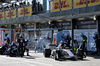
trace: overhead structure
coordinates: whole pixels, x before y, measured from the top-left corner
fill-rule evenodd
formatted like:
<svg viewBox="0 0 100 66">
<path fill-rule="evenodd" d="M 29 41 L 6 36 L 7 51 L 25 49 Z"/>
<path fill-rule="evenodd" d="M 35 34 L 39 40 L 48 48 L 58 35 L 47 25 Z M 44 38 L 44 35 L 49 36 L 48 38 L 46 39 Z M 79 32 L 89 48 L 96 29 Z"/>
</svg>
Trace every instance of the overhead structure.
<svg viewBox="0 0 100 66">
<path fill-rule="evenodd" d="M 1 3 L 9 3 L 11 1 L 23 1 L 21 0 L 0 0 Z"/>
<path fill-rule="evenodd" d="M 0 2 L 5 3 L 7 3 L 11 1 L 12 0 L 0 0 Z"/>
</svg>

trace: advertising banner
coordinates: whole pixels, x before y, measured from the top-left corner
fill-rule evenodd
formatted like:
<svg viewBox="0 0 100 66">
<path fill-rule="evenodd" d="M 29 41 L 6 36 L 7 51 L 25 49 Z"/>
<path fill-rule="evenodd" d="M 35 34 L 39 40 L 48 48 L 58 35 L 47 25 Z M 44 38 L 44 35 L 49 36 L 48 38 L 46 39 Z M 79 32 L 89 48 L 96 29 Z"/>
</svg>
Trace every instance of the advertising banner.
<svg viewBox="0 0 100 66">
<path fill-rule="evenodd" d="M 4 19 L 4 12 L 0 12 L 0 20 Z"/>
<path fill-rule="evenodd" d="M 60 9 L 59 4 L 60 4 L 59 0 L 53 0 L 55 1 L 51 1 L 50 4 L 50 12 L 59 11 Z M 72 7 L 72 0 L 61 0 L 61 10 L 71 9 Z"/>
<path fill-rule="evenodd" d="M 72 0 L 61 0 L 61 10 L 72 9 Z"/>
<path fill-rule="evenodd" d="M 55 1 L 51 1 L 50 4 L 50 12 L 59 11 L 60 11 L 59 4 L 59 0 L 53 0 Z"/>
<path fill-rule="evenodd" d="M 25 16 L 31 15 L 31 6 L 27 6 L 29 7 L 25 7 Z"/>
<path fill-rule="evenodd" d="M 11 11 L 11 18 L 16 18 L 16 9 L 12 10 Z"/>
<path fill-rule="evenodd" d="M 86 0 L 73 0 L 73 8 L 85 7 L 86 7 Z"/>
<path fill-rule="evenodd" d="M 71 26 L 71 22 L 69 21 L 67 22 L 60 22 L 56 23 L 56 26 L 60 27 L 61 26 Z"/>
<path fill-rule="evenodd" d="M 78 20 L 76 24 L 79 25 L 92 25 L 97 23 L 97 21 L 95 20 L 87 20 L 89 21 L 85 20 L 80 20 L 79 22 Z"/>
<path fill-rule="evenodd" d="M 5 18 L 8 19 L 10 18 L 10 11 L 6 11 L 5 14 Z"/>
<path fill-rule="evenodd" d="M 100 0 L 88 0 L 88 6 L 95 5 L 96 5 L 100 4 Z"/>
<path fill-rule="evenodd" d="M 24 16 L 24 8 L 19 8 L 18 11 L 18 17 L 20 17 Z"/>
</svg>

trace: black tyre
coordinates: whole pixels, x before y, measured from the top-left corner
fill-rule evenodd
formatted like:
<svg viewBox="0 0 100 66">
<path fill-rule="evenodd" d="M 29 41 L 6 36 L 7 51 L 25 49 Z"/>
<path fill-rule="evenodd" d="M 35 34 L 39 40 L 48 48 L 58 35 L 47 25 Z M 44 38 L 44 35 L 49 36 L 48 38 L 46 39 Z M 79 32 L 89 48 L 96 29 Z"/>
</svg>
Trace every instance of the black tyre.
<svg viewBox="0 0 100 66">
<path fill-rule="evenodd" d="M 78 58 L 81 60 L 83 60 L 83 57 L 80 57 L 82 58 Z"/>
<path fill-rule="evenodd" d="M 2 52 L 1 48 L 0 47 L 0 56 Z"/>
<path fill-rule="evenodd" d="M 50 57 L 51 54 L 51 50 L 49 49 L 44 49 L 44 57 Z"/>
</svg>

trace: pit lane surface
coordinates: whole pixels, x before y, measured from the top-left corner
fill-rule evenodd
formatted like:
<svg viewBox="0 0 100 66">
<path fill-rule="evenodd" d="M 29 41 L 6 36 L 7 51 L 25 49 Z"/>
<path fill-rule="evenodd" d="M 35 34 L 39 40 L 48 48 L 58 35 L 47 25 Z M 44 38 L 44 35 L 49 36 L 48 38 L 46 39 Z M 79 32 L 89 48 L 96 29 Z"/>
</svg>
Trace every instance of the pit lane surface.
<svg viewBox="0 0 100 66">
<path fill-rule="evenodd" d="M 69 59 L 65 60 L 55 61 L 54 59 L 50 58 L 44 58 L 43 54 L 41 53 L 34 53 L 34 51 L 30 51 L 30 55 L 32 56 L 27 57 L 29 56 L 24 56 L 23 58 L 19 57 L 8 57 L 4 55 L 0 55 L 0 66 L 100 66 L 100 57 L 98 56 L 91 56 L 93 57 L 88 56 L 87 58 L 83 60 L 79 60 L 75 61 L 76 60 L 72 61 L 74 60 L 67 60 Z"/>
</svg>

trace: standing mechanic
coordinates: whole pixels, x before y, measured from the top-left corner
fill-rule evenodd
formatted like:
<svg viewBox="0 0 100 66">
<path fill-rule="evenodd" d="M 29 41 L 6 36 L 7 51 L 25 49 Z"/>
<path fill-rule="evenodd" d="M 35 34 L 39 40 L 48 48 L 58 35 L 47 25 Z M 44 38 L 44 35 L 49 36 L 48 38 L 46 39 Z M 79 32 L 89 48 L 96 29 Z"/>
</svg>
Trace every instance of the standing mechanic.
<svg viewBox="0 0 100 66">
<path fill-rule="evenodd" d="M 26 49 L 27 52 L 27 56 L 31 56 L 29 54 L 28 44 L 29 38 L 27 38 L 27 34 L 25 34 L 24 40 L 25 38 L 24 47 L 24 53 Z"/>
<path fill-rule="evenodd" d="M 22 35 L 23 34 L 20 34 L 20 38 L 19 36 L 17 43 L 18 41 L 19 46 L 18 47 L 18 52 L 19 56 L 23 57 L 24 55 L 24 45 L 25 41 Z"/>
<path fill-rule="evenodd" d="M 10 40 L 9 35 L 7 35 L 7 39 L 6 40 L 9 46 L 10 43 Z"/>
<path fill-rule="evenodd" d="M 100 40 L 97 32 L 95 32 L 94 35 L 94 37 L 93 37 L 95 41 L 97 51 L 96 52 L 97 55 L 99 52 L 100 44 L 99 46 Z"/>
<path fill-rule="evenodd" d="M 83 33 L 80 33 L 80 35 L 82 38 L 81 43 L 82 41 L 82 50 L 83 50 L 82 52 L 83 56 L 86 49 L 87 52 L 86 48 L 87 38 Z"/>
<path fill-rule="evenodd" d="M 70 42 L 71 38 L 69 34 L 65 34 L 64 37 L 65 42 L 67 42 L 67 47 L 70 47 Z"/>
<path fill-rule="evenodd" d="M 61 40 L 58 46 L 59 49 L 64 49 L 65 47 L 64 42 L 65 41 Z"/>
</svg>

